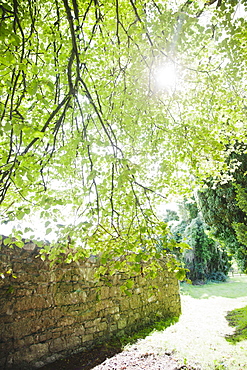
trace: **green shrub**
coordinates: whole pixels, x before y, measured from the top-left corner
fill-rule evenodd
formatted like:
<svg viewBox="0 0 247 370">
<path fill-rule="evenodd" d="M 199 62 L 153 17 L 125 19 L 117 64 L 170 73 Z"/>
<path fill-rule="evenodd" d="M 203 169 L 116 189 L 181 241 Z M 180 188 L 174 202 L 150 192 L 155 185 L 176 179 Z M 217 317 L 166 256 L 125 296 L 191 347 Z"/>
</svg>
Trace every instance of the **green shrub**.
<svg viewBox="0 0 247 370">
<path fill-rule="evenodd" d="M 227 279 L 227 275 L 225 273 L 220 271 L 215 271 L 217 272 L 212 272 L 206 276 L 207 280 L 211 281 L 220 282 L 225 282 Z"/>
</svg>

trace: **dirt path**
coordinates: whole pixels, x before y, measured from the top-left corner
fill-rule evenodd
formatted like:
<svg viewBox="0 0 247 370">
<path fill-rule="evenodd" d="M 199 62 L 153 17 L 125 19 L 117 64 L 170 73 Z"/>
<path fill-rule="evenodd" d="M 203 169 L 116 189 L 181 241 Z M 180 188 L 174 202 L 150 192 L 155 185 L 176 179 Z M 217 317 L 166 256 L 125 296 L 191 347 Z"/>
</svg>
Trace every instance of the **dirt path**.
<svg viewBox="0 0 247 370">
<path fill-rule="evenodd" d="M 196 366 L 200 365 L 204 369 L 214 369 L 216 368 L 234 370 L 232 369 L 247 369 L 247 341 L 243 341 L 235 345 L 233 345 L 226 341 L 225 335 L 233 333 L 233 328 L 229 327 L 227 320 L 225 318 L 227 311 L 247 305 L 247 297 L 235 298 L 233 299 L 221 297 L 214 297 L 206 299 L 197 299 L 186 296 L 182 296 L 182 305 L 183 313 L 178 323 L 168 328 L 162 332 L 157 332 L 139 342 L 139 346 L 145 351 L 154 351 L 160 353 L 164 351 L 176 352 L 175 354 L 189 363 Z"/>
<path fill-rule="evenodd" d="M 186 296 L 182 296 L 182 304 L 183 312 L 178 323 L 161 332 L 156 332 L 144 339 L 140 340 L 134 345 L 130 346 L 123 352 L 106 361 L 102 364 L 94 368 L 94 370 L 153 369 L 171 370 L 180 369 L 198 369 L 207 370 L 211 369 L 224 370 L 247 370 L 247 341 L 243 341 L 234 346 L 225 340 L 225 335 L 230 334 L 234 331 L 228 324 L 225 318 L 226 312 L 247 305 L 247 297 L 235 298 L 214 297 L 206 299 L 197 299 Z M 167 356 L 167 353 L 172 354 L 172 356 Z"/>
<path fill-rule="evenodd" d="M 134 347 L 117 355 L 112 358 L 108 359 L 103 363 L 93 368 L 92 370 L 146 370 L 150 369 L 151 370 L 197 370 L 197 369 L 188 365 L 183 364 L 172 356 L 171 355 L 150 353 L 143 353 L 139 352 L 137 347 Z"/>
</svg>

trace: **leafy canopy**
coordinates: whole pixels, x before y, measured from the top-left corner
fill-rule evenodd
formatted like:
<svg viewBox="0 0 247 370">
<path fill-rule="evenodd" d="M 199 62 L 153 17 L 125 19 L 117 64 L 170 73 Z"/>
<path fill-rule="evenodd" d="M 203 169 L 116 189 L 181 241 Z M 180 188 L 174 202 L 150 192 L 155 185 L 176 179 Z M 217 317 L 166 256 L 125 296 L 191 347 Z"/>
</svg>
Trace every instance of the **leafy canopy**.
<svg viewBox="0 0 247 370">
<path fill-rule="evenodd" d="M 159 199 L 167 198 L 169 194 L 184 193 L 191 190 L 192 181 L 199 183 L 205 176 L 216 174 L 226 167 L 224 159 L 235 141 L 247 142 L 244 124 L 246 113 L 244 89 L 246 84 L 246 20 L 237 9 L 240 5 L 244 16 L 245 1 L 203 1 L 141 0 L 38 0 L 0 1 L 0 60 L 1 66 L 0 141 L 0 196 L 2 220 L 23 219 L 32 211 L 46 221 L 47 234 L 56 226 L 50 225 L 51 220 L 56 223 L 67 244 L 71 245 L 80 238 L 82 247 L 101 249 L 107 258 L 123 254 L 126 250 L 155 251 L 156 236 L 167 232 L 155 215 L 154 206 Z M 177 73 L 175 85 L 158 84 L 157 68 L 171 64 Z M 65 221 L 71 213 L 76 221 L 64 228 L 59 227 L 63 216 Z"/>
</svg>

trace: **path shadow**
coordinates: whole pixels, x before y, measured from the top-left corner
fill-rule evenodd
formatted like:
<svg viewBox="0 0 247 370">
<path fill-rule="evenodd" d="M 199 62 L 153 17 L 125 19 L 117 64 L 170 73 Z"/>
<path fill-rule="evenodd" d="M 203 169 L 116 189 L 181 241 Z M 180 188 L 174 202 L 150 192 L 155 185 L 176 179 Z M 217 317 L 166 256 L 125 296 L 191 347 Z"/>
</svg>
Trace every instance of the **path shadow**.
<svg viewBox="0 0 247 370">
<path fill-rule="evenodd" d="M 63 359 L 61 359 L 46 365 L 39 369 L 46 370 L 89 370 L 102 363 L 108 358 L 110 358 L 114 356 L 118 353 L 122 351 L 121 348 L 104 345 L 105 346 L 98 346 L 90 350 L 72 355 Z"/>
<path fill-rule="evenodd" d="M 113 339 L 101 346 L 94 347 L 94 348 L 87 351 L 78 353 L 62 359 L 56 361 L 46 365 L 39 369 L 46 370 L 91 370 L 96 366 L 104 362 L 108 358 L 110 358 L 123 351 L 122 348 L 128 344 L 133 344 L 139 339 L 144 338 L 154 331 L 154 330 L 161 331 L 177 322 L 179 318 L 177 317 L 170 318 L 165 318 L 148 324 L 140 327 L 135 331 L 130 332 L 121 337 Z"/>
</svg>

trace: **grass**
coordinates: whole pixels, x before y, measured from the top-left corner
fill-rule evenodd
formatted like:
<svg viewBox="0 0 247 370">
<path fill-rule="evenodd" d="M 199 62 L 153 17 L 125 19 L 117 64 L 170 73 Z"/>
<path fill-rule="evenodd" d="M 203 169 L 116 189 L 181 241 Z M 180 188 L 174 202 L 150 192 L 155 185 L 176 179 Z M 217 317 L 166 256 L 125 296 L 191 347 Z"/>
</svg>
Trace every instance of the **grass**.
<svg viewBox="0 0 247 370">
<path fill-rule="evenodd" d="M 181 283 L 181 294 L 190 296 L 197 299 L 206 299 L 214 297 L 236 298 L 243 297 L 247 296 L 247 275 L 240 276 L 235 276 L 228 279 L 227 282 L 220 282 L 218 283 L 212 282 L 202 285 L 193 285 L 185 283 Z"/>
<path fill-rule="evenodd" d="M 162 331 L 169 327 L 170 326 L 175 324 L 180 319 L 177 317 L 171 317 L 173 318 L 162 319 L 146 325 L 141 327 L 140 328 L 139 330 L 132 332 L 128 334 L 122 335 L 117 338 L 113 339 L 115 340 L 110 340 L 109 345 L 115 347 L 123 348 L 126 346 L 136 343 L 139 339 L 143 339 L 150 335 L 156 331 Z"/>
<path fill-rule="evenodd" d="M 235 327 L 235 331 L 233 334 L 229 335 L 226 336 L 226 339 L 230 342 L 234 344 L 243 340 L 247 340 L 247 306 L 242 308 L 233 310 L 229 312 L 228 313 L 226 317 L 229 323 L 232 327 Z"/>
</svg>

